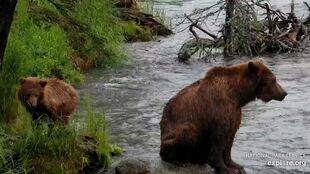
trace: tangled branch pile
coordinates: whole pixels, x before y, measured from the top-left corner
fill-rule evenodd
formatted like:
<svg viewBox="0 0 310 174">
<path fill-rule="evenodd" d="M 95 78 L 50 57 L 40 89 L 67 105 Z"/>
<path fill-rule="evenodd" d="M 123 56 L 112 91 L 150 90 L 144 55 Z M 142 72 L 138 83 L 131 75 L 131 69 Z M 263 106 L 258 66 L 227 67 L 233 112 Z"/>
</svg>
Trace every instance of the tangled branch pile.
<svg viewBox="0 0 310 174">
<path fill-rule="evenodd" d="M 267 53 L 278 53 L 283 52 L 298 51 L 302 50 L 309 39 L 308 34 L 308 26 L 310 23 L 310 16 L 304 20 L 297 18 L 294 12 L 294 0 L 291 3 L 291 12 L 285 13 L 277 9 L 272 9 L 270 5 L 264 0 L 251 1 L 245 0 L 219 0 L 218 2 L 211 6 L 193 11 L 191 14 L 185 14 L 185 19 L 178 24 L 189 24 L 188 27 L 194 38 L 183 44 L 179 52 L 178 57 L 179 61 L 186 61 L 194 54 L 199 51 L 205 56 L 212 53 L 213 50 L 220 47 L 225 56 L 240 55 L 257 55 Z M 210 24 L 218 28 L 216 34 L 212 33 L 209 28 Z M 224 21 L 225 17 L 225 24 L 218 24 L 220 20 Z M 310 12 L 310 7 L 305 1 L 305 4 Z M 258 12 L 256 11 L 261 11 L 259 14 L 263 17 L 258 17 Z M 201 37 L 204 33 L 208 37 Z M 196 33 L 198 29 L 199 34 Z"/>
</svg>

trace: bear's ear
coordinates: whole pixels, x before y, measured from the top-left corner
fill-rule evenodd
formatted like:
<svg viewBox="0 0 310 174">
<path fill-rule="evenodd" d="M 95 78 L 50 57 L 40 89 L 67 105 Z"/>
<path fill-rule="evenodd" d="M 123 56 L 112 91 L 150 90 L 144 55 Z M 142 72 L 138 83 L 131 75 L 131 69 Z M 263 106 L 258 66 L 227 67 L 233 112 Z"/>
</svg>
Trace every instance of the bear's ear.
<svg viewBox="0 0 310 174">
<path fill-rule="evenodd" d="M 252 74 L 256 74 L 258 71 L 258 66 L 254 63 L 251 61 L 248 63 L 248 72 Z"/>
<path fill-rule="evenodd" d="M 47 82 L 46 80 L 42 80 L 39 82 L 42 88 L 44 88 L 46 86 Z"/>
<path fill-rule="evenodd" d="M 26 80 L 26 78 L 20 78 L 20 85 L 22 85 Z"/>
</svg>

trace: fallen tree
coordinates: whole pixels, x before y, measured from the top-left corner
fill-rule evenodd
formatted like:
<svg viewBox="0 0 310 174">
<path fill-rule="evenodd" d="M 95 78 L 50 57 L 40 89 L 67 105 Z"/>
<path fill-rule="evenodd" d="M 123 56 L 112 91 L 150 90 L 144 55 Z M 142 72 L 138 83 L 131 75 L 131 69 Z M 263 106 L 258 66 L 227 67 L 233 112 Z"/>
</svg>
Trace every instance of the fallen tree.
<svg viewBox="0 0 310 174">
<path fill-rule="evenodd" d="M 310 16 L 305 20 L 298 19 L 294 12 L 294 0 L 291 3 L 291 12 L 285 13 L 278 9 L 272 9 L 270 5 L 264 0 L 251 1 L 243 0 L 219 0 L 218 2 L 211 6 L 193 11 L 191 14 L 185 14 L 184 20 L 178 24 L 188 24 L 188 28 L 194 37 L 194 38 L 184 43 L 179 52 L 178 56 L 178 60 L 182 62 L 186 61 L 194 54 L 199 51 L 201 51 L 203 55 L 210 54 L 216 48 L 221 48 L 224 56 L 243 55 L 259 55 L 267 53 L 277 53 L 284 52 L 299 51 L 303 49 L 309 39 L 307 26 L 310 24 Z M 218 28 L 217 35 L 207 30 L 206 23 L 220 26 Z M 218 17 L 224 14 L 221 13 L 225 13 L 225 20 L 224 24 L 218 24 Z M 258 20 L 256 9 L 260 9 L 262 12 L 263 20 Z M 306 2 L 305 4 L 310 12 L 310 7 Z M 206 35 L 208 37 L 201 37 L 202 34 Z M 195 30 L 199 30 L 200 36 Z"/>
</svg>

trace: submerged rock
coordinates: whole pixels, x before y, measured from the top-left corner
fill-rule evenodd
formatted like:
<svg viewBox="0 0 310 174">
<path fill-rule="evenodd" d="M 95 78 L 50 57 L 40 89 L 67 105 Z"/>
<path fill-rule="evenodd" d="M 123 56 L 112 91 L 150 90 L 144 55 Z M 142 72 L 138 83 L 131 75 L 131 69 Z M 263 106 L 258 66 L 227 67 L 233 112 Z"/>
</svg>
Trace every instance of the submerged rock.
<svg viewBox="0 0 310 174">
<path fill-rule="evenodd" d="M 144 161 L 140 159 L 125 159 L 123 160 L 117 164 L 115 168 L 110 171 L 109 174 L 150 174 L 150 164 L 146 161 Z"/>
<path fill-rule="evenodd" d="M 123 159 L 119 162 L 115 164 L 113 168 L 106 173 L 104 174 L 215 174 L 214 172 L 209 165 L 199 165 L 189 164 L 177 165 L 165 162 L 158 158 L 148 157 L 125 157 L 125 159 Z"/>
</svg>

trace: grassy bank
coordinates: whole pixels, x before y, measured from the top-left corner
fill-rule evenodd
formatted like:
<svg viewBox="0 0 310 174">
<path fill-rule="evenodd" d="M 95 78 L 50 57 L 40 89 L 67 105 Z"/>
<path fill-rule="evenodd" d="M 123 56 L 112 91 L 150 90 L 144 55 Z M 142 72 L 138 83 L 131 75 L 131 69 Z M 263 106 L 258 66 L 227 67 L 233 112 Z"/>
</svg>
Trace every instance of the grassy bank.
<svg viewBox="0 0 310 174">
<path fill-rule="evenodd" d="M 119 8 L 119 16 L 122 20 L 122 28 L 126 41 L 130 42 L 143 41 L 149 41 L 153 40 L 158 36 L 167 36 L 172 34 L 171 27 L 171 23 L 170 19 L 166 16 L 166 12 L 162 9 L 154 8 L 154 0 L 148 0 L 146 1 L 141 1 L 136 5 L 132 5 L 136 8 Z M 119 2 L 125 1 L 126 0 L 119 0 Z M 131 1 L 134 2 L 136 1 Z"/>
<path fill-rule="evenodd" d="M 22 108 L 17 100 L 16 93 L 20 78 L 28 76 L 49 77 L 57 77 L 69 83 L 74 84 L 82 82 L 84 78 L 82 72 L 95 67 L 110 67 L 121 62 L 123 58 L 122 47 L 123 35 L 117 18 L 112 15 L 113 10 L 110 1 L 82 0 L 77 1 L 73 0 L 68 1 L 62 0 L 23 0 L 18 2 L 4 60 L 3 69 L 0 74 L 0 173 L 76 173 L 83 170 L 92 170 L 86 166 L 98 165 L 92 162 L 96 160 L 105 167 L 111 163 L 111 152 L 116 153 L 114 147 L 109 144 L 105 127 L 104 116 L 93 111 L 88 102 L 88 110 L 87 114 L 76 118 L 81 118 L 79 122 L 68 127 L 58 126 L 50 127 L 45 123 L 35 126 L 31 124 L 30 115 Z M 91 146 L 96 153 L 98 159 L 94 159 L 84 147 Z"/>
<path fill-rule="evenodd" d="M 100 169 L 109 167 L 111 163 L 111 154 L 120 154 L 121 150 L 117 147 L 111 145 L 107 140 L 106 124 L 104 119 L 104 115 L 100 113 L 96 113 L 91 106 L 91 105 L 87 99 L 85 103 L 88 112 L 84 115 L 76 116 L 79 124 L 72 124 L 69 126 L 55 125 L 52 127 L 45 123 L 41 123 L 35 126 L 31 124 L 30 117 L 19 117 L 16 119 L 18 123 L 13 125 L 0 126 L 0 173 L 35 173 L 39 174 L 44 173 L 53 173 L 57 174 L 62 173 L 90 173 Z"/>
</svg>

